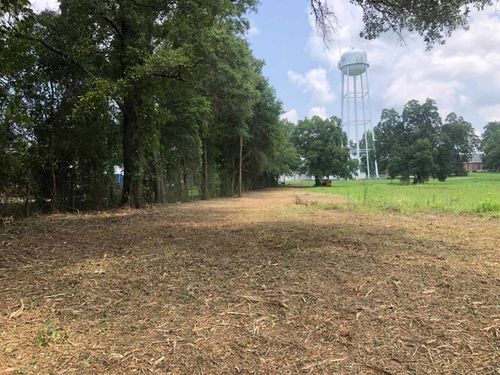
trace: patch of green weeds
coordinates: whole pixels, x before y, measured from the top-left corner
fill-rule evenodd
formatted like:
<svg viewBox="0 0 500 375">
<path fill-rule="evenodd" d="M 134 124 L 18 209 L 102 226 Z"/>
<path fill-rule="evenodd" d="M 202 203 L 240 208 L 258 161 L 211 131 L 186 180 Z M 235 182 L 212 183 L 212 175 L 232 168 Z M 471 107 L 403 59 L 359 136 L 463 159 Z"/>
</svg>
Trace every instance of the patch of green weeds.
<svg viewBox="0 0 500 375">
<path fill-rule="evenodd" d="M 38 342 L 39 346 L 43 347 L 47 347 L 50 343 L 61 343 L 66 340 L 68 336 L 66 332 L 60 328 L 56 327 L 53 322 L 49 322 L 46 328 L 39 331 L 37 336 L 38 338 Z"/>
</svg>

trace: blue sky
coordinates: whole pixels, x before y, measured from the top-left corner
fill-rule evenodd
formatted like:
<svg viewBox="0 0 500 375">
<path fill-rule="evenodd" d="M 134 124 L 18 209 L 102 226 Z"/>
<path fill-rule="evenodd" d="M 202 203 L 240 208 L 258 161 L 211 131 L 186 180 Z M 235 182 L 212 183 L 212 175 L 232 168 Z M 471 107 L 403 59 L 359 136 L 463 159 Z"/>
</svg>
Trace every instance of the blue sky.
<svg viewBox="0 0 500 375">
<path fill-rule="evenodd" d="M 288 77 L 288 71 L 308 71 L 315 68 L 317 64 L 310 58 L 306 50 L 310 29 L 307 2 L 300 0 L 268 0 L 262 2 L 257 13 L 250 16 L 252 28 L 249 37 L 252 48 L 256 57 L 265 61 L 264 73 L 276 90 L 278 97 L 284 102 L 284 110 L 295 109 L 302 114 L 307 113 L 310 105 L 310 100 Z"/>
<path fill-rule="evenodd" d="M 323 116 L 340 115 L 340 74 L 336 65 L 341 52 L 351 47 L 359 47 L 367 51 L 370 64 L 370 84 L 373 119 L 376 124 L 383 108 L 394 108 L 401 110 L 404 104 L 411 99 L 425 100 L 428 96 L 436 100 L 442 117 L 453 111 L 470 121 L 479 133 L 487 121 L 500 120 L 500 12 L 491 7 L 482 12 L 472 13 L 469 31 L 457 30 L 444 46 L 437 46 L 428 52 L 419 36 L 406 33 L 404 43 L 389 33 L 374 41 L 367 41 L 358 37 L 362 26 L 361 11 L 346 0 L 330 0 L 330 4 L 339 19 L 339 25 L 328 49 L 317 35 L 305 0 L 262 0 L 257 13 L 250 15 L 251 27 L 248 38 L 256 56 L 266 61 L 264 72 L 284 105 L 285 117 L 292 121 L 316 114 Z"/>
<path fill-rule="evenodd" d="M 256 57 L 265 61 L 264 73 L 276 91 L 278 98 L 283 102 L 285 111 L 295 111 L 298 119 L 310 114 L 310 109 L 318 107 L 322 100 L 315 102 L 318 98 L 304 85 L 299 85 L 289 77 L 289 72 L 308 72 L 318 68 L 325 70 L 329 69 L 310 56 L 308 49 L 309 38 L 311 31 L 309 15 L 308 1 L 296 0 L 262 0 L 257 13 L 250 15 L 251 29 L 248 38 Z M 340 113 L 340 103 L 333 103 L 327 114 L 332 115 Z M 331 69 L 330 74 L 324 78 L 333 81 L 330 85 L 338 81 L 337 72 Z M 295 115 L 290 115 L 291 121 L 296 119 Z"/>
</svg>

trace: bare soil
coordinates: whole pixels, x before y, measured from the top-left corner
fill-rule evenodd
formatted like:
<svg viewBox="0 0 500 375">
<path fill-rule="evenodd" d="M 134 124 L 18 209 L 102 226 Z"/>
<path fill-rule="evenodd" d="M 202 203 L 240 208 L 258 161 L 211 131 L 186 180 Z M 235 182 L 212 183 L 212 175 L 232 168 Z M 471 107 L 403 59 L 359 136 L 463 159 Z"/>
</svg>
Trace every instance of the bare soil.
<svg viewBox="0 0 500 375">
<path fill-rule="evenodd" d="M 127 374 L 131 373 L 174 374 L 280 374 L 297 373 L 364 374 L 500 374 L 500 220 L 463 215 L 437 215 L 365 214 L 338 208 L 335 196 L 306 193 L 300 189 L 278 189 L 247 194 L 244 198 L 155 207 L 138 211 L 128 210 L 78 215 L 50 215 L 12 224 L 0 230 L 0 374 Z"/>
</svg>

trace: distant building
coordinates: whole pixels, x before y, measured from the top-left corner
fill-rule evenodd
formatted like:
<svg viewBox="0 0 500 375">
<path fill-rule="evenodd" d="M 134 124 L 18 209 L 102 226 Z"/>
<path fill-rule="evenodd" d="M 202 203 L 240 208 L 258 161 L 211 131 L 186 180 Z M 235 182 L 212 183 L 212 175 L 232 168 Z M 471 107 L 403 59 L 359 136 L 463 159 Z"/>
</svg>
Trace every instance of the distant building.
<svg viewBox="0 0 500 375">
<path fill-rule="evenodd" d="M 468 162 L 464 163 L 464 167 L 465 171 L 470 172 L 474 172 L 481 171 L 483 170 L 482 155 L 477 153 L 475 153 Z"/>
</svg>

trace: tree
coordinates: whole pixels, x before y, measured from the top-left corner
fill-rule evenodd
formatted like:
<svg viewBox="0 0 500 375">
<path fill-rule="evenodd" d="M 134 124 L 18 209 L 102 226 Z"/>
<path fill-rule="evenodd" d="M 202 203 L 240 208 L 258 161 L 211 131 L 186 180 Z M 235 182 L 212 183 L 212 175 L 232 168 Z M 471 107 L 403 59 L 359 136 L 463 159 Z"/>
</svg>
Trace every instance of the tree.
<svg viewBox="0 0 500 375">
<path fill-rule="evenodd" d="M 401 115 L 393 109 L 387 109 L 382 112 L 381 120 L 374 130 L 376 136 L 375 149 L 381 170 L 387 172 L 391 178 L 399 177 L 401 181 L 407 182 L 413 176 L 413 183 L 422 183 L 427 181 L 434 170 L 435 162 L 433 157 L 428 169 L 424 167 L 424 160 L 428 160 L 429 155 L 427 148 L 428 144 L 433 150 L 439 143 L 439 131 L 441 124 L 441 119 L 434 101 L 428 98 L 425 102 L 421 103 L 415 100 L 410 101 L 405 105 Z"/>
<path fill-rule="evenodd" d="M 447 117 L 441 129 L 442 134 L 441 137 L 443 138 L 447 136 L 446 140 L 449 144 L 449 148 L 451 148 L 451 156 L 452 161 L 451 170 L 454 175 L 465 175 L 466 172 L 463 166 L 471 157 L 473 152 L 479 147 L 479 139 L 476 135 L 472 126 L 472 124 L 464 120 L 461 116 L 458 116 L 454 113 L 450 113 Z"/>
<path fill-rule="evenodd" d="M 482 139 L 484 140 L 488 138 L 499 129 L 500 129 L 500 121 L 495 121 L 493 122 L 489 122 L 484 128 L 483 134 L 482 135 Z"/>
<path fill-rule="evenodd" d="M 422 103 L 416 100 L 410 100 L 404 107 L 401 117 L 403 124 L 403 126 L 407 134 L 406 139 L 408 143 L 406 144 L 414 144 L 419 139 L 428 139 L 432 146 L 434 147 L 438 144 L 439 132 L 442 122 L 435 100 L 427 99 Z"/>
<path fill-rule="evenodd" d="M 429 139 L 425 139 L 421 138 L 423 139 L 418 139 L 408 152 L 411 157 L 408 164 L 408 168 L 409 174 L 413 176 L 413 184 L 422 183 L 428 181 L 432 175 L 435 167 L 434 163 L 435 157 L 433 154 L 433 147 Z"/>
<path fill-rule="evenodd" d="M 3 0 L 0 4 L 0 32 L 4 33 L 11 30 L 11 25 L 15 22 L 19 20 L 23 16 L 29 15 L 32 13 L 29 0 Z"/>
<path fill-rule="evenodd" d="M 269 158 L 268 167 L 269 173 L 276 179 L 280 176 L 290 176 L 299 168 L 300 160 L 297 150 L 293 142 L 293 132 L 295 125 L 285 120 L 280 120 L 276 125 L 274 129 L 274 142 L 275 146 L 270 159 Z"/>
<path fill-rule="evenodd" d="M 244 161 L 246 173 L 246 185 L 255 188 L 275 186 L 280 175 L 290 173 L 293 166 L 296 162 L 297 156 L 296 151 L 291 138 L 290 127 L 281 121 L 280 116 L 282 112 L 282 105 L 277 99 L 274 91 L 271 87 L 266 79 L 262 78 L 258 82 L 256 87 L 259 92 L 259 98 L 253 108 L 253 114 L 248 124 L 248 129 L 249 135 L 244 152 Z"/>
<path fill-rule="evenodd" d="M 483 161 L 487 169 L 498 171 L 500 170 L 500 122 L 490 122 L 485 126 L 483 136 L 481 147 L 484 154 Z"/>
<path fill-rule="evenodd" d="M 381 120 L 374 130 L 376 137 L 375 147 L 380 169 L 388 173 L 391 178 L 399 178 L 403 181 L 409 181 L 413 175 L 413 183 L 424 183 L 432 176 L 444 182 L 449 175 L 464 175 L 463 163 L 468 160 L 473 151 L 477 148 L 478 140 L 470 123 L 453 113 L 447 116 L 445 123 L 443 124 L 434 100 L 428 99 L 422 103 L 412 100 L 407 103 L 401 115 L 393 109 L 387 109 L 382 112 Z"/>
<path fill-rule="evenodd" d="M 405 132 L 404 124 L 401 120 L 401 115 L 394 109 L 384 109 L 381 114 L 381 118 L 378 124 L 374 129 L 374 133 L 376 137 L 375 147 L 378 165 L 381 171 L 386 171 L 392 156 L 392 150 L 398 146 L 401 139 L 403 139 Z"/>
<path fill-rule="evenodd" d="M 440 181 L 445 181 L 450 174 L 457 170 L 456 161 L 454 158 L 455 155 L 453 142 L 451 138 L 447 134 L 443 132 L 440 137 L 440 141 L 436 148 L 436 155 L 434 176 Z M 461 169 L 464 170 L 463 166 L 462 164 Z"/>
<path fill-rule="evenodd" d="M 385 32 L 392 31 L 400 35 L 403 30 L 413 31 L 422 36 L 428 47 L 438 43 L 444 43 L 444 39 L 457 29 L 466 29 L 468 25 L 468 18 L 472 9 L 482 10 L 492 4 L 492 0 L 463 0 L 447 1 L 435 0 L 401 1 L 359 0 L 351 0 L 352 3 L 361 7 L 363 11 L 364 28 L 360 36 L 369 39 L 375 39 Z M 335 12 L 329 7 L 328 0 L 309 0 L 318 29 L 325 38 L 335 26 Z"/>
<path fill-rule="evenodd" d="M 302 160 L 301 172 L 315 177 L 315 186 L 321 185 L 321 179 L 330 176 L 336 176 L 344 178 L 350 178 L 356 167 L 356 163 L 350 159 L 350 152 L 347 146 L 347 136 L 342 131 L 340 118 L 332 117 L 324 120 L 316 116 L 311 119 L 306 118 L 298 123 L 294 131 L 294 138 L 297 149 Z"/>
</svg>

